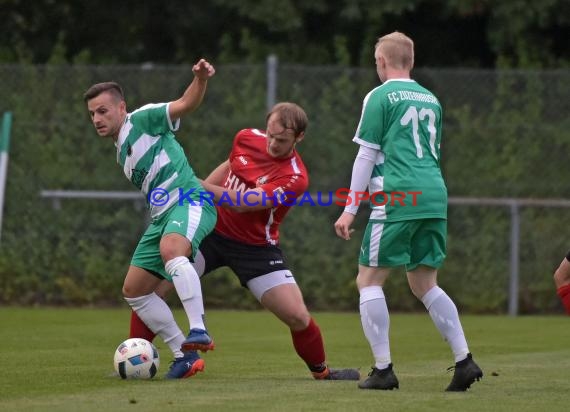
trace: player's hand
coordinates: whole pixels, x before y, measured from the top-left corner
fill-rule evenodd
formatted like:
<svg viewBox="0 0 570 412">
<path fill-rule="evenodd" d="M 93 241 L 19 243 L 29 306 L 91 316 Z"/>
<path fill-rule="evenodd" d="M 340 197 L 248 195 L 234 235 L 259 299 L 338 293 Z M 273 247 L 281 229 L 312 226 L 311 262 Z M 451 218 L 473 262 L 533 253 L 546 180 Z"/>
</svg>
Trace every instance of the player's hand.
<svg viewBox="0 0 570 412">
<path fill-rule="evenodd" d="M 344 211 L 334 225 L 337 236 L 341 238 L 346 240 L 350 240 L 350 236 L 355 230 L 350 228 L 355 218 L 355 215 Z"/>
<path fill-rule="evenodd" d="M 201 80 L 207 80 L 215 74 L 215 70 L 214 66 L 204 59 L 200 59 L 192 68 L 192 71 L 195 76 L 196 77 Z"/>
</svg>

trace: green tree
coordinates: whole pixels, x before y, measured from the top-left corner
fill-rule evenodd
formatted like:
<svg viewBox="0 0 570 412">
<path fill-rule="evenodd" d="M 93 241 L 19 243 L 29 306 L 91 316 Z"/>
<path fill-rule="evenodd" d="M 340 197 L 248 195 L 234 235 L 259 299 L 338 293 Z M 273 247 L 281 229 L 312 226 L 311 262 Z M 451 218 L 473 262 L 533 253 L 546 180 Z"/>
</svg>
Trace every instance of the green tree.
<svg viewBox="0 0 570 412">
<path fill-rule="evenodd" d="M 550 67 L 569 66 L 570 54 L 566 40 L 570 34 L 570 3 L 565 0 L 547 0 L 540 2 L 529 0 L 498 1 L 493 0 L 390 0 L 379 2 L 371 0 L 308 1 L 294 0 L 215 0 L 200 3 L 178 0 L 165 2 L 154 0 L 143 2 L 133 0 L 88 2 L 44 0 L 25 2 L 18 0 L 0 0 L 1 17 L 0 37 L 5 40 L 0 46 L 0 61 L 46 63 L 59 42 L 64 43 L 66 61 L 73 62 L 81 55 L 83 60 L 99 64 L 152 62 L 156 64 L 190 63 L 202 55 L 218 63 L 260 63 L 270 54 L 277 54 L 283 62 L 317 65 L 330 64 L 370 66 L 372 48 L 379 35 L 395 30 L 406 32 L 416 40 L 417 60 L 419 67 L 465 66 L 472 67 Z M 337 55 L 339 43 L 345 44 L 347 55 Z"/>
</svg>

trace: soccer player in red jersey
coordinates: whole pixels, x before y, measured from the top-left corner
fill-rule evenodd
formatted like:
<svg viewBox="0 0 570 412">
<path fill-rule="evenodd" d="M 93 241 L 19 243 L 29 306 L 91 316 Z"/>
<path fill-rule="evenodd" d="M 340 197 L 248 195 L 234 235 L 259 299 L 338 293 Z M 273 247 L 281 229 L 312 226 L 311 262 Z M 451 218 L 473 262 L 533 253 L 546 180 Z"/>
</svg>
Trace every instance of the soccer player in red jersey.
<svg viewBox="0 0 570 412">
<path fill-rule="evenodd" d="M 557 289 L 557 293 L 561 300 L 567 314 L 570 315 L 570 250 L 567 255 L 560 264 L 559 268 L 555 271 L 554 276 L 554 281 Z"/>
<path fill-rule="evenodd" d="M 315 379 L 340 380 L 359 380 L 361 374 L 355 369 L 333 369 L 328 367 L 321 332 L 305 305 L 301 291 L 289 269 L 279 245 L 279 225 L 298 197 L 304 193 L 308 186 L 308 174 L 301 158 L 294 147 L 304 139 L 308 120 L 305 111 L 295 103 L 284 102 L 275 105 L 266 117 L 266 130 L 244 129 L 237 133 L 228 159 L 216 168 L 203 183 L 204 188 L 212 195 L 218 211 L 218 220 L 213 232 L 204 239 L 200 246 L 194 265 L 200 275 L 206 274 L 219 267 L 226 266 L 232 269 L 244 287 L 248 288 L 263 306 L 273 313 L 290 328 L 294 348 L 301 359 L 305 362 Z M 133 314 L 131 321 L 131 337 L 152 338 L 152 333 L 145 332 L 145 325 Z"/>
</svg>

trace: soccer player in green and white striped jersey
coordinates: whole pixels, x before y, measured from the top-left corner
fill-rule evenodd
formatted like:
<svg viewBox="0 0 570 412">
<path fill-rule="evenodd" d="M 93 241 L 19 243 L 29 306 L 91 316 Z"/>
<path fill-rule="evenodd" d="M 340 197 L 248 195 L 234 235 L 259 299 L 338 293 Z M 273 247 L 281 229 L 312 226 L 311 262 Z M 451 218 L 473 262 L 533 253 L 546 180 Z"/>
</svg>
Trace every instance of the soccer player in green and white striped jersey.
<svg viewBox="0 0 570 412">
<path fill-rule="evenodd" d="M 182 116 L 195 110 L 203 99 L 207 86 L 207 82 L 215 73 L 214 66 L 202 59 L 192 67 L 194 79 L 180 98 L 168 103 L 146 105 L 130 113 L 126 109 L 126 104 L 121 87 L 115 82 L 98 83 L 90 87 L 84 95 L 93 125 L 100 136 L 113 138 L 117 151 L 117 161 L 127 177 L 147 198 L 152 221 L 140 241 L 133 255 L 123 286 L 123 295 L 133 310 L 154 333 L 159 334 L 173 352 L 175 359 L 166 378 L 186 378 L 204 369 L 204 363 L 195 350 L 212 350 L 214 345 L 206 330 L 204 323 L 204 310 L 200 280 L 187 256 L 194 256 L 202 240 L 214 227 L 216 220 L 216 210 L 212 203 L 204 202 L 200 195 L 204 191 L 187 160 L 183 149 L 175 139 L 173 132 L 177 130 Z M 190 332 L 186 338 L 176 323 L 170 308 L 154 291 L 163 279 L 172 281 L 188 317 Z"/>
<path fill-rule="evenodd" d="M 358 200 L 366 197 L 370 199 L 371 213 L 361 247 L 357 280 L 360 296 L 360 312 L 363 329 L 373 352 L 375 363 L 368 378 L 358 384 L 361 389 L 392 389 L 400 387 L 392 368 L 389 341 L 389 315 L 383 288 L 392 267 L 405 265 L 409 284 L 413 294 L 424 303 L 439 331 L 450 346 L 455 358 L 455 372 L 447 391 L 466 391 L 474 381 L 482 378 L 482 371 L 473 360 L 468 348 L 456 306 L 446 293 L 437 285 L 437 270 L 443 263 L 446 252 L 447 191 L 440 169 L 440 152 L 442 117 L 442 109 L 437 97 L 409 77 L 414 63 L 414 42 L 402 33 L 395 32 L 379 38 L 375 48 L 375 58 L 378 76 L 383 83 L 367 94 L 364 100 L 361 118 L 353 141 L 360 145 L 353 167 L 350 199 L 335 225 L 337 235 L 346 240 L 350 239 L 351 227 L 358 209 Z M 363 196 L 367 187 L 369 194 Z"/>
</svg>

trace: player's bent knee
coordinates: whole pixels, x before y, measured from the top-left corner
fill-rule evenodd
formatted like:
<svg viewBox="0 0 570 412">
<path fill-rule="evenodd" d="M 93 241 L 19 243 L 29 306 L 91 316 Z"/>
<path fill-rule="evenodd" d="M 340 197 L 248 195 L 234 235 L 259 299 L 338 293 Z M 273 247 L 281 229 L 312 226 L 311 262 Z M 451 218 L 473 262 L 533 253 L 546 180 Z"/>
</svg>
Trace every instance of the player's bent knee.
<svg viewBox="0 0 570 412">
<path fill-rule="evenodd" d="M 308 320 L 304 318 L 297 317 L 295 318 L 291 318 L 290 322 L 288 322 L 288 325 L 290 329 L 300 331 L 298 330 L 303 330 L 307 328 L 308 327 L 310 322 L 310 317 L 309 320 Z"/>
<path fill-rule="evenodd" d="M 165 264 L 170 261 L 176 258 L 183 256 L 187 257 L 191 255 L 191 252 L 186 253 L 181 251 L 174 248 L 168 248 L 162 249 L 162 247 L 160 251 L 162 260 Z"/>
<path fill-rule="evenodd" d="M 129 288 L 125 286 L 123 286 L 122 290 L 122 294 L 124 298 L 132 298 L 137 297 L 135 293 Z"/>
<path fill-rule="evenodd" d="M 288 314 L 282 318 L 289 328 L 296 331 L 303 330 L 309 325 L 311 318 L 310 314 L 306 311 L 299 311 L 293 312 Z"/>
<path fill-rule="evenodd" d="M 136 298 L 144 295 L 147 294 L 137 288 L 134 288 L 126 284 L 124 284 L 122 289 L 122 293 L 124 298 Z"/>
<path fill-rule="evenodd" d="M 178 234 L 169 234 L 164 236 L 161 240 L 159 248 L 160 248 L 160 254 L 162 259 L 165 263 L 175 258 L 182 256 L 191 256 L 192 252 L 192 245 L 188 239 Z"/>
</svg>

